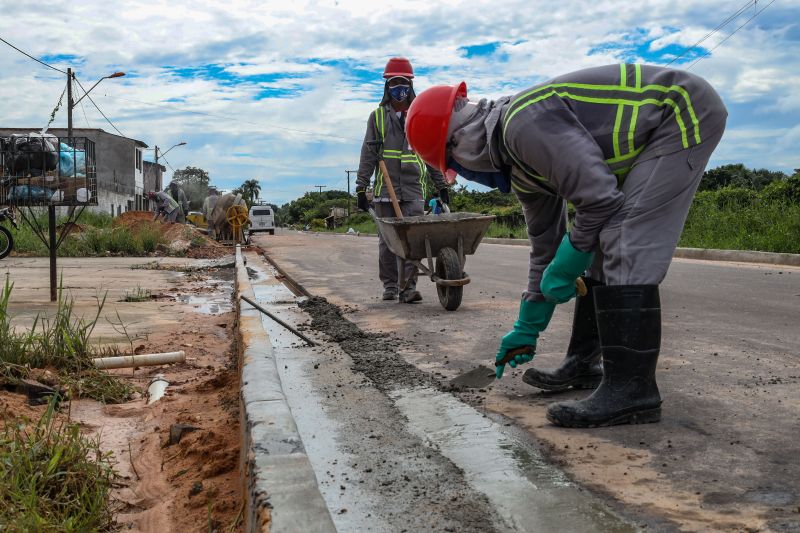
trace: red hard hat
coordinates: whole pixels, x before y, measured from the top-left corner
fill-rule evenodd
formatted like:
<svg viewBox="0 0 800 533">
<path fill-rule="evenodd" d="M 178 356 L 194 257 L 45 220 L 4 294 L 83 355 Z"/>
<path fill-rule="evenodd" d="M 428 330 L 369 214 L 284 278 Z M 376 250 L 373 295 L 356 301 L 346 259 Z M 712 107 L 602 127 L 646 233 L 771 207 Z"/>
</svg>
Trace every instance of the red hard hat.
<svg viewBox="0 0 800 533">
<path fill-rule="evenodd" d="M 460 84 L 454 86 L 446 85 L 434 86 L 424 91 L 415 98 L 409 109 L 406 120 L 406 132 L 408 141 L 413 150 L 428 164 L 446 174 L 447 170 L 445 158 L 445 154 L 448 130 L 456 97 L 467 97 L 467 89 L 466 84 L 463 80 Z"/>
<path fill-rule="evenodd" d="M 409 60 L 404 57 L 393 57 L 386 64 L 383 76 L 386 79 L 397 76 L 413 79 L 414 76 L 413 69 Z"/>
</svg>

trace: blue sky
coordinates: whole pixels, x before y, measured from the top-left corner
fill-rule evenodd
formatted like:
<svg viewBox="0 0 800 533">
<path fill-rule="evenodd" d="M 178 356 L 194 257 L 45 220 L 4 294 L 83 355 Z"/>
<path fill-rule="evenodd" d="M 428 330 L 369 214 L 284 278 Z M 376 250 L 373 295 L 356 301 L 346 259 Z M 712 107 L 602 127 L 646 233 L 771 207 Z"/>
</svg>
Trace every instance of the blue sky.
<svg viewBox="0 0 800 533">
<path fill-rule="evenodd" d="M 92 92 L 93 99 L 125 135 L 165 148 L 186 141 L 165 157 L 173 169 L 196 165 L 209 171 L 214 184 L 229 189 L 248 179 L 259 179 L 265 200 L 282 204 L 324 183 L 329 189 L 346 189 L 346 170 L 356 169 L 367 117 L 382 96 L 382 67 L 391 55 L 407 55 L 415 65 L 417 92 L 431 85 L 466 80 L 472 96 L 500 97 L 575 69 L 623 61 L 665 65 L 744 6 L 740 15 L 673 64 L 706 77 L 720 92 L 730 111 L 728 130 L 710 164 L 738 163 L 787 171 L 800 166 L 800 4 L 795 0 L 778 0 L 730 38 L 732 32 L 770 2 L 717 0 L 687 2 L 561 1 L 406 1 L 401 4 L 334 0 L 283 2 L 242 0 L 150 2 L 33 0 L 25 3 L 4 3 L 0 37 L 58 68 L 73 67 L 86 89 L 100 77 L 121 69 L 128 76 L 105 81 Z M 44 126 L 63 88 L 63 76 L 0 44 L 0 115 L 4 126 Z M 112 129 L 87 99 L 75 111 L 75 126 Z M 67 125 L 63 109 L 56 117 L 55 126 Z"/>
</svg>

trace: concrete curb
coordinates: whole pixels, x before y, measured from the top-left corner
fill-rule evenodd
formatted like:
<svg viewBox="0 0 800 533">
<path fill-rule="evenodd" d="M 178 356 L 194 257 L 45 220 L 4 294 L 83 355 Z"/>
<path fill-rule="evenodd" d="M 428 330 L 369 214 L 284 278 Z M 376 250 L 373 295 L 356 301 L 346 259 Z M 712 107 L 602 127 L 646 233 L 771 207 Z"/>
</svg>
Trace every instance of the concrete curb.
<svg viewBox="0 0 800 533">
<path fill-rule="evenodd" d="M 791 266 L 800 266 L 800 254 L 763 252 L 759 251 L 709 249 L 695 248 L 682 248 L 678 247 L 673 257 L 712 261 L 735 262 Z M 485 244 L 494 244 L 524 246 L 530 246 L 528 239 L 500 238 L 485 237 L 481 242 Z M 307 233 L 333 235 L 352 236 L 353 234 L 321 232 L 305 232 Z M 377 237 L 377 234 L 361 233 L 354 236 L 361 237 Z"/>
<path fill-rule="evenodd" d="M 800 266 L 800 254 L 776 253 L 754 251 L 689 248 L 680 248 L 675 249 L 674 257 L 681 258 L 715 261 L 738 262 L 794 266 Z M 530 246 L 528 239 L 492 238 L 484 238 L 481 243 L 523 246 Z"/>
<path fill-rule="evenodd" d="M 240 411 L 241 443 L 240 466 L 244 487 L 246 532 L 315 532 L 324 533 L 336 531 L 326 504 L 319 490 L 317 481 L 283 391 L 270 340 L 263 326 L 260 312 L 246 304 L 241 305 L 240 295 L 255 299 L 240 247 L 236 247 L 236 294 L 239 325 Z"/>
</svg>

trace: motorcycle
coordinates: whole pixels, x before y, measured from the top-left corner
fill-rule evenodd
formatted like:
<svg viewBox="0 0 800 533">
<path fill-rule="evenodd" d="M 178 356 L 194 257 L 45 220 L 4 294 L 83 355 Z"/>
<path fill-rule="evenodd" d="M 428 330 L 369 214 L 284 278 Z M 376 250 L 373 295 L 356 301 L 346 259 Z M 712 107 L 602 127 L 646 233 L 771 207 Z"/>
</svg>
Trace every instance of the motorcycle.
<svg viewBox="0 0 800 533">
<path fill-rule="evenodd" d="M 4 225 L 0 224 L 0 259 L 2 259 L 9 255 L 13 247 L 13 238 L 11 233 Z M 4 208 L 0 208 L 0 223 L 8 220 L 14 229 L 18 229 L 18 227 L 14 213 L 12 208 L 8 207 Z"/>
</svg>

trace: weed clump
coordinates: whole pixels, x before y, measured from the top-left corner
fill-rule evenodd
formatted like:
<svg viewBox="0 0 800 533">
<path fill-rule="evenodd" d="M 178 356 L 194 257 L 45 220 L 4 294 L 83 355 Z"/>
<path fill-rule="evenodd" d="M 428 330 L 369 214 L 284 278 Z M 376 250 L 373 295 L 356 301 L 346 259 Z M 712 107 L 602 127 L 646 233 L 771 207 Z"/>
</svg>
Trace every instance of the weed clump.
<svg viewBox="0 0 800 533">
<path fill-rule="evenodd" d="M 108 403 L 121 403 L 127 401 L 136 390 L 134 386 L 95 367 L 91 359 L 106 355 L 106 351 L 90 343 L 90 338 L 105 303 L 105 298 L 99 299 L 97 312 L 91 320 L 73 317 L 73 300 L 65 296 L 63 289 L 59 288 L 57 310 L 52 318 L 37 316 L 29 330 L 19 331 L 12 326 L 7 307 L 13 287 L 7 275 L 4 285 L 0 291 L 0 385 L 14 385 L 27 378 L 32 368 L 55 369 L 58 373 L 59 381 L 79 397 L 87 397 Z"/>
<path fill-rule="evenodd" d="M 38 421 L 5 417 L 0 432 L 0 502 L 0 531 L 36 531 L 59 532 L 108 531 L 114 525 L 108 496 L 116 476 L 112 455 L 101 451 L 98 438 L 88 439 L 82 435 L 79 425 L 58 419 L 55 413 L 56 397 Z"/>
</svg>

